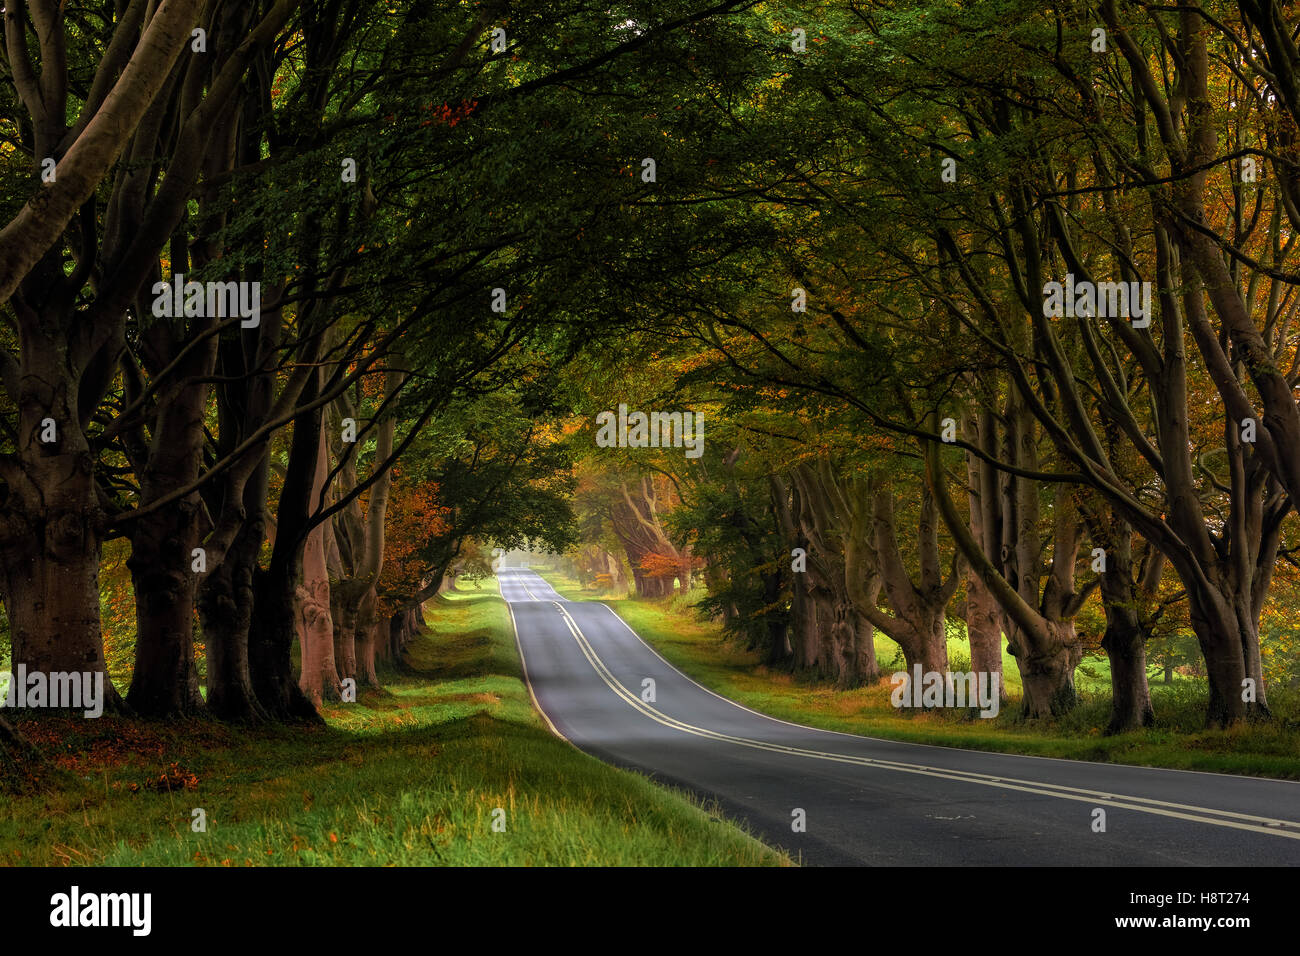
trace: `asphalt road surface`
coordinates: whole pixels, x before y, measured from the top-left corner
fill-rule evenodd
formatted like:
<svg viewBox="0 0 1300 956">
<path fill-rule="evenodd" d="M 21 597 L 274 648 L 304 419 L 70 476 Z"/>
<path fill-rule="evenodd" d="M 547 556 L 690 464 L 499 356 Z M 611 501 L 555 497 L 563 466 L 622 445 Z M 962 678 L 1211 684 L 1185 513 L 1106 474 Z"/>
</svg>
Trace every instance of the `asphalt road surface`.
<svg viewBox="0 0 1300 956">
<path fill-rule="evenodd" d="M 509 604 L 534 701 L 554 731 L 590 754 L 717 801 L 727 814 L 748 823 L 752 833 L 808 865 L 943 865 L 1220 866 L 1300 864 L 1300 783 L 1216 774 L 1131 767 L 933 747 L 824 731 L 766 717 L 708 691 L 668 664 L 603 603 L 566 601 L 533 571 L 499 570 L 499 588 Z M 1094 832 L 1095 808 L 1105 810 L 1105 832 Z M 646 702 L 646 678 L 654 681 L 654 703 Z"/>
</svg>

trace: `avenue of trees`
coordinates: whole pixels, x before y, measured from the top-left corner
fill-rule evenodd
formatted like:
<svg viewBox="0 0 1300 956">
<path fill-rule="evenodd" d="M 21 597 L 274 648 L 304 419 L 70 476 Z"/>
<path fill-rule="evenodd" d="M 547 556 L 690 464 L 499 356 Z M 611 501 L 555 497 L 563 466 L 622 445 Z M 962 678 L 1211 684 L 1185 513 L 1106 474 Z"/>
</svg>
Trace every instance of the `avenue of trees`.
<svg viewBox="0 0 1300 956">
<path fill-rule="evenodd" d="M 909 666 L 947 670 L 946 627 L 964 618 L 973 669 L 999 671 L 1003 636 L 1020 672 L 1027 717 L 1058 715 L 1075 705 L 1074 671 L 1086 649 L 1109 656 L 1115 731 L 1152 722 L 1146 647 L 1155 635 L 1194 634 L 1207 687 L 1210 726 L 1269 716 L 1269 683 L 1294 681 L 1294 459 L 1297 435 L 1294 245 L 1297 210 L 1296 30 L 1276 4 L 1070 5 L 1047 14 L 1037 4 L 866 4 L 822 11 L 818 50 L 758 85 L 747 107 L 729 109 L 726 141 L 742 155 L 767 159 L 721 171 L 734 221 L 771 236 L 762 255 L 728 256 L 675 322 L 646 324 L 642 360 L 678 364 L 670 379 L 650 382 L 622 357 L 622 394 L 642 406 L 713 410 L 707 454 L 698 466 L 674 452 L 643 452 L 641 464 L 673 498 L 674 547 L 660 552 L 661 578 L 684 551 L 693 552 L 710 595 L 705 606 L 769 658 L 852 687 L 879 676 L 872 635 L 879 630 L 898 644 Z M 584 560 L 593 575 L 616 543 L 634 568 L 640 560 L 615 499 L 605 498 L 605 545 Z M 1101 290 L 1064 305 L 1050 283 Z M 596 469 L 620 477 L 619 495 L 638 494 L 614 458 Z M 764 148 L 783 130 L 788 134 L 778 154 Z"/>
<path fill-rule="evenodd" d="M 663 131 L 651 113 L 655 99 L 701 97 L 714 84 L 708 34 L 744 3 L 656 4 L 653 17 L 611 19 L 605 4 L 483 6 L 418 2 L 128 2 L 83 5 L 37 2 L 7 5 L 0 113 L 3 326 L 0 330 L 0 564 L 9 662 L 36 672 L 104 670 L 103 549 L 125 543 L 134 626 L 129 692 L 109 705 L 139 716 L 209 715 L 240 721 L 306 717 L 347 678 L 374 681 L 374 659 L 398 650 L 449 567 L 487 539 L 504 546 L 528 538 L 564 548 L 571 535 L 563 450 L 547 439 L 558 375 L 589 334 L 636 296 L 651 297 L 655 277 L 637 271 L 644 257 L 684 273 L 698 245 L 649 206 L 629 169 Z M 160 316 L 154 285 L 176 281 L 257 283 L 258 317 L 198 305 Z M 401 575 L 386 566 L 389 511 L 400 504 L 409 517 Z M 204 681 L 196 668 L 195 637 L 204 645 Z"/>
<path fill-rule="evenodd" d="M 1152 723 L 1148 651 L 1154 638 L 1189 634 L 1206 684 L 1208 725 L 1269 718 L 1269 686 L 1294 679 L 1295 496 L 1300 489 L 1296 233 L 1300 212 L 1300 49 L 1284 4 L 886 0 L 850 4 L 699 0 L 448 3 L 425 0 L 10 0 L 0 67 L 0 659 L 32 671 L 111 671 L 120 645 L 129 679 L 109 707 L 136 717 L 208 716 L 238 722 L 309 719 L 350 680 L 373 686 L 423 624 L 420 607 L 459 575 L 487 575 L 492 548 L 525 545 L 572 553 L 583 574 L 651 598 L 705 584 L 705 608 L 769 660 L 851 688 L 880 677 L 873 635 L 893 639 L 909 664 L 944 672 L 952 621 L 964 622 L 973 670 L 1000 671 L 1004 639 L 1020 672 L 1027 718 L 1051 717 L 1075 705 L 1074 673 L 1086 649 L 1109 656 L 1115 731 Z M 704 452 L 593 448 L 594 415 L 618 406 L 704 413 Z M 186 281 L 256 289 L 255 315 L 199 304 L 160 310 L 156 288 Z"/>
</svg>

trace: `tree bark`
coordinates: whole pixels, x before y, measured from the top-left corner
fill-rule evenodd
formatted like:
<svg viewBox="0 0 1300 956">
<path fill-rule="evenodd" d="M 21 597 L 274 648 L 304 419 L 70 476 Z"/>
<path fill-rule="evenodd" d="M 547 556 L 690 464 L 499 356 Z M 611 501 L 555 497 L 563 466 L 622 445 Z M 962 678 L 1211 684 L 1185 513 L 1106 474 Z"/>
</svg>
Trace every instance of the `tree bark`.
<svg viewBox="0 0 1300 956">
<path fill-rule="evenodd" d="M 336 700 L 341 699 L 341 687 L 334 659 L 334 629 L 330 606 L 330 588 L 325 551 L 326 523 L 322 522 L 311 529 L 307 536 L 302 559 L 303 581 L 295 590 L 297 601 L 296 627 L 301 651 L 300 688 L 317 708 L 323 699 Z M 322 506 L 329 467 L 329 458 L 324 427 L 324 417 L 321 416 L 315 468 L 312 481 L 309 510 Z"/>
<path fill-rule="evenodd" d="M 996 675 L 999 697 L 1005 699 L 1006 694 L 1002 652 L 1005 623 L 1002 611 L 994 596 L 974 569 L 968 567 L 965 583 L 966 591 L 965 615 L 972 671 Z M 966 456 L 970 525 L 972 537 L 990 560 L 998 558 L 1001 535 L 998 504 L 998 478 L 995 470 L 968 450 Z M 985 451 L 989 451 L 988 442 L 997 432 L 992 414 L 985 409 L 978 413 L 968 409 L 963 419 L 963 434 Z"/>
<path fill-rule="evenodd" d="M 264 457 L 243 491 L 247 517 L 222 562 L 200 585 L 198 605 L 207 653 L 207 709 L 221 720 L 250 724 L 267 720 L 269 715 L 259 702 L 253 684 L 249 651 L 249 638 L 254 606 L 254 577 L 265 532 L 265 506 L 268 484 L 269 461 Z"/>
<path fill-rule="evenodd" d="M 253 685 L 262 706 L 273 719 L 321 721 L 315 707 L 294 678 L 291 656 L 297 622 L 296 587 L 301 579 L 312 483 L 319 451 L 321 412 L 319 408 L 295 417 L 287 471 L 279 501 L 276 539 L 268 568 L 254 577 L 254 610 L 249 637 L 249 658 Z M 301 396 L 309 403 L 317 394 L 318 378 L 314 375 Z"/>
<path fill-rule="evenodd" d="M 199 540 L 196 512 L 198 505 L 196 494 L 173 508 L 156 511 L 135 522 L 131 531 L 132 553 L 128 561 L 136 597 L 137 638 L 134 673 L 126 702 L 140 716 L 161 717 L 195 716 L 205 711 L 194 654 L 195 606 L 199 574 L 192 569 L 192 552 Z"/>
<path fill-rule="evenodd" d="M 137 645 L 133 678 L 127 701 L 136 712 L 144 716 L 169 717 L 197 715 L 205 710 L 194 657 L 195 605 L 200 576 L 209 572 L 207 552 L 203 551 L 203 571 L 194 569 L 194 553 L 201 540 L 199 521 L 203 506 L 199 492 L 193 492 L 169 507 L 148 513 L 131 525 L 132 557 L 128 560 L 136 595 Z M 184 381 L 191 376 L 210 375 L 216 355 L 216 337 L 193 351 L 178 373 L 180 383 L 164 389 L 160 396 L 151 445 L 143 465 L 140 484 L 142 505 L 148 505 L 164 495 L 191 484 L 200 472 L 205 441 L 204 420 L 208 391 L 206 384 Z"/>
<path fill-rule="evenodd" d="M 24 664 L 29 672 L 104 673 L 105 709 L 119 709 L 123 703 L 106 672 L 101 628 L 98 578 L 104 517 L 96 495 L 93 458 L 76 414 L 76 376 L 51 354 L 32 355 L 21 381 L 20 427 L 16 466 L 6 471 L 10 499 L 0 521 L 0 563 L 11 634 L 13 667 Z M 40 441 L 45 419 L 52 419 L 56 438 L 52 443 Z"/>
<path fill-rule="evenodd" d="M 919 665 L 923 671 L 948 675 L 949 668 L 945 622 L 947 606 L 957 586 L 958 569 L 954 567 L 947 580 L 943 581 L 939 561 L 935 506 L 932 492 L 923 491 L 917 526 L 919 579 L 914 583 L 908 572 L 897 538 L 893 488 L 880 483 L 872 495 L 876 557 L 886 599 L 894 614 L 888 615 L 871 605 L 864 607 L 864 614 L 901 646 L 909 672 Z"/>
<path fill-rule="evenodd" d="M 1077 704 L 1073 674 L 1082 652 L 1071 620 L 1083 596 L 1074 593 L 1072 583 L 1078 544 L 1076 523 L 1064 506 L 1068 498 L 1057 497 L 1051 571 L 1038 601 L 1038 567 L 1041 550 L 1038 525 L 1036 483 L 1013 475 L 1004 486 L 1003 554 L 1013 561 L 1004 573 L 989 559 L 952 501 L 940 463 L 938 442 L 926 443 L 926 482 L 950 531 L 970 566 L 998 601 L 1010 621 L 1009 648 L 1017 662 L 1023 686 L 1022 714 L 1031 720 L 1063 714 Z M 1024 419 L 1013 406 L 1005 416 L 1009 425 L 1004 459 L 1033 469 L 1037 467 L 1036 450 Z M 931 428 L 937 433 L 937 415 L 931 415 Z M 1033 598 L 1039 606 L 1030 603 L 1026 596 Z"/>
<path fill-rule="evenodd" d="M 340 679 L 357 679 L 357 662 L 356 639 L 357 609 L 355 588 L 349 588 L 346 581 L 339 581 L 332 590 L 335 659 Z"/>
<path fill-rule="evenodd" d="M 359 640 L 358 644 L 357 665 L 360 684 L 378 688 L 382 686 L 376 671 L 376 661 L 379 648 L 381 623 L 378 612 L 378 600 L 375 590 L 372 586 L 364 592 L 359 605 L 357 615 Z M 387 646 L 386 626 L 383 644 Z"/>
</svg>

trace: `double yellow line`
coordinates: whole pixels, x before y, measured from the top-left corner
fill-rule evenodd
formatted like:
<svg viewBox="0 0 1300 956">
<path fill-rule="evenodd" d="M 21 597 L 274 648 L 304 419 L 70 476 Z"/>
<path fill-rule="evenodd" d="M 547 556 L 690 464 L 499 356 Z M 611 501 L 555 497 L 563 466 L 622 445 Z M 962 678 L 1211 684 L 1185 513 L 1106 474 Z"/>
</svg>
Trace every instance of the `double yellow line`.
<svg viewBox="0 0 1300 956">
<path fill-rule="evenodd" d="M 1118 808 L 1293 839 L 1300 839 L 1300 822 L 1291 821 L 1060 785 L 803 748 L 718 732 L 671 717 L 657 710 L 621 684 L 601 659 L 575 621 L 559 602 L 553 602 L 583 654 L 606 685 L 631 707 L 659 724 L 684 733 L 748 748 L 808 758 L 914 774 L 1034 794 L 1113 808 Z M 524 584 L 525 593 L 538 600 Z"/>
</svg>

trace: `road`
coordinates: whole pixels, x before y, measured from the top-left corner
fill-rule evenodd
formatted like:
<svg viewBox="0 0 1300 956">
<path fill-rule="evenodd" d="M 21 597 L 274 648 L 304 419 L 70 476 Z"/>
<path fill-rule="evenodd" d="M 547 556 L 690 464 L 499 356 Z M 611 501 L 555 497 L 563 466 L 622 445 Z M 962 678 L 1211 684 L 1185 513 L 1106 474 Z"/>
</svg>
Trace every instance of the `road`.
<svg viewBox="0 0 1300 956">
<path fill-rule="evenodd" d="M 715 800 L 729 816 L 747 822 L 752 833 L 808 865 L 919 865 L 1233 866 L 1300 864 L 1300 783 L 1207 773 L 1143 768 L 932 747 L 818 730 L 760 715 L 703 688 L 668 664 L 603 603 L 565 600 L 533 571 L 504 569 L 498 572 L 535 702 L 554 731 L 592 755 Z M 1096 808 L 1105 810 L 1105 832 L 1093 832 Z M 654 681 L 654 703 L 643 700 L 646 678 Z"/>
</svg>

